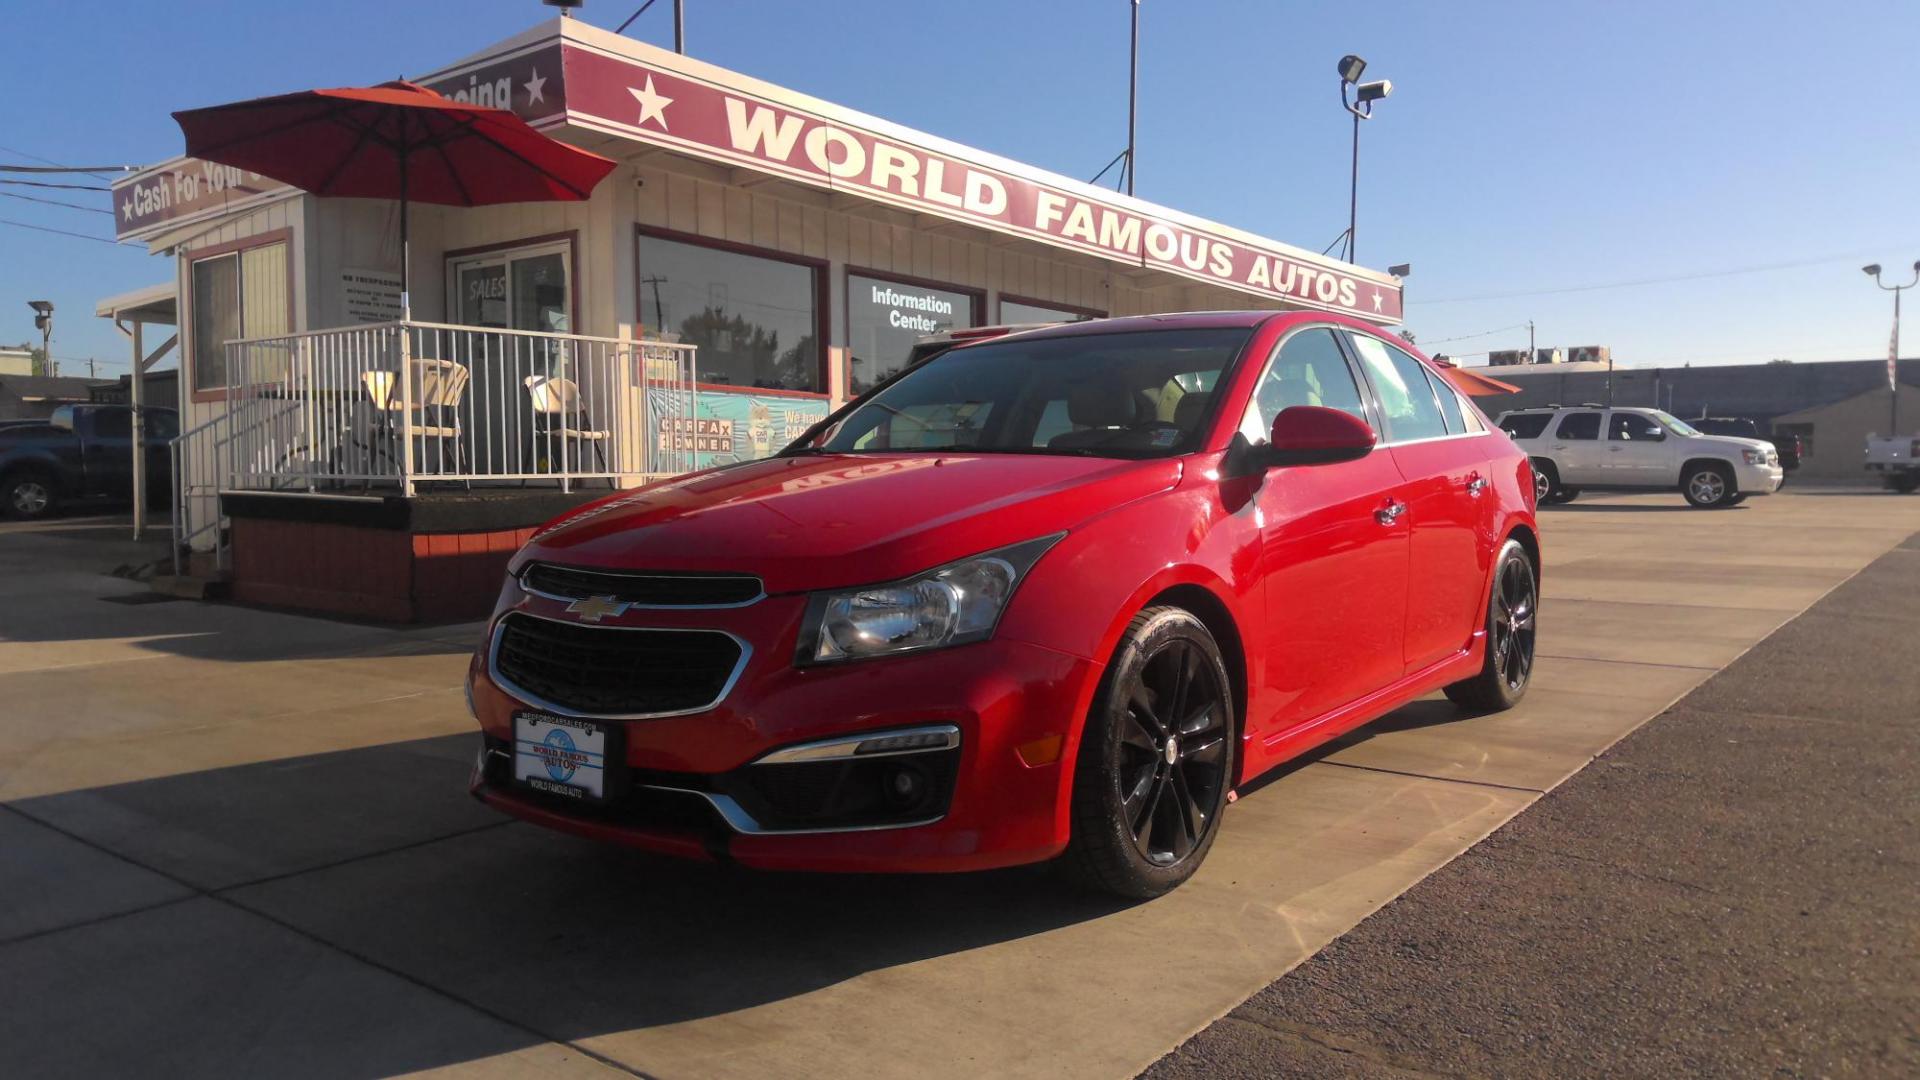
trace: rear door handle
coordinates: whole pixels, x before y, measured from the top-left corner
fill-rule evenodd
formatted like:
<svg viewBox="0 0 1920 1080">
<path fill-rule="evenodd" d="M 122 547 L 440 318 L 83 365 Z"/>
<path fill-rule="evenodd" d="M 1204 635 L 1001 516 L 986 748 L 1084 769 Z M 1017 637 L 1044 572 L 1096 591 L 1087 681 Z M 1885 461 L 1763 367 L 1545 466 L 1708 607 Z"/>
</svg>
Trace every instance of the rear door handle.
<svg viewBox="0 0 1920 1080">
<path fill-rule="evenodd" d="M 1616 453 L 1620 452 L 1625 448 L 1618 446 L 1613 446 L 1608 448 L 1610 453 Z"/>
<path fill-rule="evenodd" d="M 1468 495 L 1476 497 L 1480 495 L 1488 485 L 1488 480 L 1474 473 L 1466 483 L 1465 488 Z"/>
<path fill-rule="evenodd" d="M 1406 504 L 1393 499 L 1389 498 L 1384 506 L 1375 512 L 1376 521 L 1383 526 L 1389 526 L 1395 523 L 1407 508 Z"/>
</svg>

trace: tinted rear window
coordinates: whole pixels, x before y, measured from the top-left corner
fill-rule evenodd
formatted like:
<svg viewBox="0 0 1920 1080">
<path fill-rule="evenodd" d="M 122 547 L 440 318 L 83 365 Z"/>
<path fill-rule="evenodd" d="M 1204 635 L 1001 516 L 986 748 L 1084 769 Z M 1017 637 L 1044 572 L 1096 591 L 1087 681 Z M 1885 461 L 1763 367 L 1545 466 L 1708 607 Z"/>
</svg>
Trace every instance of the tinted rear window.
<svg viewBox="0 0 1920 1080">
<path fill-rule="evenodd" d="M 1598 438 L 1600 430 L 1600 414 L 1596 412 L 1578 412 L 1568 414 L 1560 423 L 1555 434 L 1558 438 L 1570 440 L 1594 440 Z"/>
<path fill-rule="evenodd" d="M 1502 418 L 1499 423 L 1500 428 L 1514 439 L 1531 439 L 1540 437 L 1553 415 L 1548 413 L 1536 414 L 1511 414 Z"/>
</svg>

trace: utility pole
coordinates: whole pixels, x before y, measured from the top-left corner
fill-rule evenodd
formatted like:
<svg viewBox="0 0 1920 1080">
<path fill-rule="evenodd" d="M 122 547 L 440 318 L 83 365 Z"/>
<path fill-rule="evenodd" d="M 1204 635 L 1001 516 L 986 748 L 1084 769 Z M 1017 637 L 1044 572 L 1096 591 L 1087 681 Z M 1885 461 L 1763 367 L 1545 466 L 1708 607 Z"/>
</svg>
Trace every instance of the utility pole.
<svg viewBox="0 0 1920 1080">
<path fill-rule="evenodd" d="M 686 52 L 685 38 L 684 0 L 675 0 L 674 7 L 674 24 L 675 52 L 684 56 Z"/>
<path fill-rule="evenodd" d="M 1534 321 L 1530 319 L 1527 324 L 1529 335 L 1529 346 L 1527 358 L 1527 363 L 1532 364 L 1536 362 Z"/>
</svg>

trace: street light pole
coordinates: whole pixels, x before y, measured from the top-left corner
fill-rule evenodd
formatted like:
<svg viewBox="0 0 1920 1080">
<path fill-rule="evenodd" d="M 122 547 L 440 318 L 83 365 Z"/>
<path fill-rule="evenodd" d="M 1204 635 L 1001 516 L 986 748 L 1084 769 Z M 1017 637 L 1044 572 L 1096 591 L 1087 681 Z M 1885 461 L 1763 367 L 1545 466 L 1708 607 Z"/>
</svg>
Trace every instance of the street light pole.
<svg viewBox="0 0 1920 1080">
<path fill-rule="evenodd" d="M 1134 194 L 1135 184 L 1135 172 L 1138 74 L 1140 0 L 1131 0 L 1131 45 L 1128 132 L 1128 138 L 1124 172 L 1126 193 L 1130 196 Z"/>
<path fill-rule="evenodd" d="M 1349 54 L 1341 59 L 1336 68 L 1341 79 L 1341 99 L 1346 110 L 1353 116 L 1352 159 L 1350 175 L 1350 207 L 1345 260 L 1351 263 L 1356 260 L 1358 142 L 1359 138 L 1360 120 L 1371 119 L 1373 102 L 1386 98 L 1392 91 L 1392 82 L 1384 80 L 1362 83 L 1358 82 L 1366 68 L 1366 62 L 1356 55 Z M 1350 86 L 1353 90 L 1351 101 L 1348 93 Z"/>
<path fill-rule="evenodd" d="M 42 361 L 42 374 L 49 376 L 57 375 L 57 370 L 50 345 L 53 322 L 54 305 L 50 301 L 42 300 L 35 300 L 27 302 L 35 314 L 35 326 L 43 332 Z"/>
<path fill-rule="evenodd" d="M 1888 378 L 1890 393 L 1890 419 L 1889 436 L 1898 435 L 1898 408 L 1899 392 L 1898 369 L 1901 292 L 1920 283 L 1920 259 L 1913 264 L 1914 280 L 1904 285 L 1888 285 L 1881 280 L 1882 267 L 1878 264 L 1869 264 L 1861 269 L 1872 278 L 1880 289 L 1894 293 L 1894 318 L 1889 347 Z"/>
</svg>

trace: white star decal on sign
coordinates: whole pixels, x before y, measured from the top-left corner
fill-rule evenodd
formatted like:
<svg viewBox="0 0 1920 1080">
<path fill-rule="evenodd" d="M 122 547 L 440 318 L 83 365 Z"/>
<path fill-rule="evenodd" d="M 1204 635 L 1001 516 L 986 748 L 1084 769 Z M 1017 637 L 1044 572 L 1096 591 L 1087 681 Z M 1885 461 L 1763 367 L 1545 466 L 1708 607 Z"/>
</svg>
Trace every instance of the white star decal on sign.
<svg viewBox="0 0 1920 1080">
<path fill-rule="evenodd" d="M 124 219 L 130 223 L 133 219 L 134 209 L 133 200 L 130 198 L 123 203 L 121 207 Z"/>
<path fill-rule="evenodd" d="M 1381 312 L 1383 309 L 1383 294 L 1376 288 L 1372 294 L 1372 304 L 1375 312 Z"/>
<path fill-rule="evenodd" d="M 528 105 L 544 102 L 544 85 L 546 78 L 540 75 L 536 67 L 531 72 L 532 77 L 523 84 L 528 96 Z"/>
<path fill-rule="evenodd" d="M 650 119 L 656 120 L 663 131 L 669 130 L 664 113 L 666 106 L 673 104 L 673 99 L 662 96 L 655 91 L 654 82 L 650 74 L 643 89 L 628 88 L 640 105 L 640 114 L 635 126 L 642 126 Z"/>
</svg>

